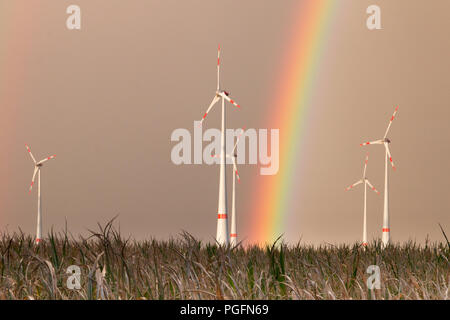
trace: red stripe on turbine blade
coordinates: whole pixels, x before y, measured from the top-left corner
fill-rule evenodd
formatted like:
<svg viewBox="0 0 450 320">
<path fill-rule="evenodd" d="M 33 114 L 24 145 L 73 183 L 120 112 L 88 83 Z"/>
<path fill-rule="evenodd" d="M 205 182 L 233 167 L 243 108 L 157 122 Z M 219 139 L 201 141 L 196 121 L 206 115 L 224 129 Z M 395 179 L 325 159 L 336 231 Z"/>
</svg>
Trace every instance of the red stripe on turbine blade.
<svg viewBox="0 0 450 320">
<path fill-rule="evenodd" d="M 391 156 L 389 160 L 390 160 L 391 163 L 393 161 Z"/>
<path fill-rule="evenodd" d="M 218 219 L 227 219 L 227 214 L 218 214 Z"/>
<path fill-rule="evenodd" d="M 390 232 L 390 228 L 384 228 L 383 227 L 382 232 Z"/>
<path fill-rule="evenodd" d="M 237 237 L 237 234 L 236 233 L 232 233 L 231 235 L 230 233 L 230 237 Z"/>
<path fill-rule="evenodd" d="M 205 113 L 203 117 L 204 120 L 207 115 L 207 113 Z"/>
</svg>

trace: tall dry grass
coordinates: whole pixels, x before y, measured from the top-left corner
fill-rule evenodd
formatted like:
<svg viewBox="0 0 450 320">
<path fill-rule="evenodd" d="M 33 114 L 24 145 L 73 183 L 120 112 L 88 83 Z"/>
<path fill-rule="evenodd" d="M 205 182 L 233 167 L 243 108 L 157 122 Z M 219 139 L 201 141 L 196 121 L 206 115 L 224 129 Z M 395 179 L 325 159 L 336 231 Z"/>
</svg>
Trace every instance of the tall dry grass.
<svg viewBox="0 0 450 320">
<path fill-rule="evenodd" d="M 75 239 L 66 232 L 57 233 L 51 232 L 39 246 L 35 246 L 32 237 L 19 233 L 0 235 L 0 299 L 448 299 L 450 283 L 449 243 L 427 243 L 421 246 L 413 242 L 394 245 L 382 249 L 379 242 L 370 243 L 366 251 L 358 245 L 324 245 L 317 247 L 301 245 L 288 246 L 280 241 L 262 248 L 257 246 L 228 248 L 200 242 L 187 233 L 182 233 L 178 238 L 167 241 L 136 241 L 123 238 L 110 221 L 89 237 Z M 370 275 L 365 271 L 369 265 L 379 265 L 381 272 L 381 289 L 367 290 L 366 281 Z M 78 265 L 81 269 L 81 290 L 67 289 L 67 268 L 71 265 Z"/>
</svg>

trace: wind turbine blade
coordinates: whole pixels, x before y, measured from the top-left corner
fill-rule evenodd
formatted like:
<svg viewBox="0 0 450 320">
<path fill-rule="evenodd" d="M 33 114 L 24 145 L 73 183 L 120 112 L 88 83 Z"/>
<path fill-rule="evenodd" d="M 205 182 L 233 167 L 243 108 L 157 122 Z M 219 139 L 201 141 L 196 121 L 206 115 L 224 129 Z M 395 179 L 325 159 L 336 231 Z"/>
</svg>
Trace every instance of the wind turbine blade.
<svg viewBox="0 0 450 320">
<path fill-rule="evenodd" d="M 220 43 L 218 47 L 218 51 L 217 68 L 217 91 L 221 90 L 220 89 Z"/>
<path fill-rule="evenodd" d="M 234 172 L 238 180 L 238 182 L 240 182 L 240 178 L 237 168 L 235 157 L 232 157 L 233 161 L 233 166 Z"/>
<path fill-rule="evenodd" d="M 241 127 L 241 132 L 238 137 L 233 149 L 231 153 L 233 154 L 237 146 L 242 135 L 245 131 L 244 129 L 246 128 L 244 126 L 242 129 Z"/>
<path fill-rule="evenodd" d="M 398 110 L 398 105 L 395 109 L 393 114 L 388 125 L 387 129 L 385 133 L 384 138 L 386 138 L 391 126 L 392 122 L 393 121 Z"/>
<path fill-rule="evenodd" d="M 391 164 L 393 169 L 396 170 L 396 168 L 393 162 L 393 161 L 389 148 L 387 143 L 385 143 L 386 152 L 387 152 L 389 160 Z"/>
<path fill-rule="evenodd" d="M 37 163 L 38 165 L 41 164 L 45 163 L 47 161 L 56 157 L 56 155 L 53 155 L 49 157 L 42 160 Z"/>
<path fill-rule="evenodd" d="M 26 143 L 26 147 L 28 151 L 28 152 L 32 159 L 35 164 L 36 164 L 36 161 L 31 151 L 31 150 L 27 144 Z"/>
<path fill-rule="evenodd" d="M 352 185 L 346 188 L 346 191 L 348 191 L 358 185 L 362 183 L 364 181 L 360 180 L 358 181 Z"/>
<path fill-rule="evenodd" d="M 227 94 L 221 93 L 221 96 L 235 106 L 239 108 L 240 108 L 240 105 L 238 104 L 233 100 L 226 95 Z"/>
<path fill-rule="evenodd" d="M 369 157 L 369 153 L 367 153 L 366 156 L 364 168 L 363 177 L 367 176 L 366 175 L 367 166 Z"/>
<path fill-rule="evenodd" d="M 202 120 L 201 118 L 201 123 L 202 123 L 211 109 L 220 99 L 218 96 L 215 96 L 212 101 L 210 105 L 207 110 L 203 116 Z"/>
<path fill-rule="evenodd" d="M 367 183 L 370 187 L 375 193 L 380 194 L 380 193 L 367 179 L 366 181 Z"/>
<path fill-rule="evenodd" d="M 383 144 L 383 140 L 376 140 L 376 141 L 361 143 L 360 146 L 363 146 L 375 144 Z"/>
<path fill-rule="evenodd" d="M 36 174 L 39 169 L 37 166 L 36 166 L 34 170 L 33 176 L 32 179 L 29 190 L 29 194 L 30 193 L 34 184 Z"/>
</svg>

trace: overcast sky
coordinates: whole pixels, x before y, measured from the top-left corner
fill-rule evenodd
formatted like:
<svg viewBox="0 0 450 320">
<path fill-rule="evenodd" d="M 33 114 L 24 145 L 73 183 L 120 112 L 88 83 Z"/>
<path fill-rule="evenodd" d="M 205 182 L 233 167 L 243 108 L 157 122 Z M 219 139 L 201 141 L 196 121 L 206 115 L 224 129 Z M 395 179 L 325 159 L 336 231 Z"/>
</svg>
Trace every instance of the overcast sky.
<svg viewBox="0 0 450 320">
<path fill-rule="evenodd" d="M 267 129 L 267 117 L 284 106 L 270 106 L 275 88 L 279 88 L 282 60 L 292 41 L 293 28 L 298 25 L 298 1 L 206 1 L 96 0 L 48 1 L 0 0 L 0 151 L 0 230 L 36 232 L 37 190 L 27 194 L 34 166 L 24 147 L 27 142 L 38 160 L 56 153 L 56 159 L 48 162 L 42 172 L 43 231 L 62 230 L 66 220 L 72 234 L 83 234 L 115 216 L 123 233 L 139 239 L 153 237 L 164 239 L 185 230 L 204 240 L 213 240 L 216 230 L 219 165 L 173 165 L 170 156 L 174 144 L 169 138 L 176 128 L 185 128 L 193 133 L 193 120 L 200 120 L 215 92 L 217 45 L 222 45 L 222 84 L 243 107 L 238 110 L 228 109 L 227 123 L 233 128 Z M 318 244 L 360 241 L 362 231 L 362 188 L 346 193 L 344 188 L 361 178 L 365 152 L 357 145 L 364 141 L 382 138 L 395 104 L 401 108 L 390 132 L 392 154 L 399 170 L 390 172 L 391 229 L 393 241 L 424 240 L 428 234 L 432 240 L 443 241 L 438 222 L 450 232 L 449 166 L 450 146 L 449 111 L 450 2 L 446 0 L 426 1 L 339 1 L 332 19 L 324 53 L 316 77 L 311 110 L 305 130 L 299 176 L 293 178 L 299 191 L 298 200 L 286 216 L 286 241 Z M 258 166 L 241 164 L 238 191 L 239 236 L 246 238 L 257 223 L 252 212 L 255 186 L 269 177 L 260 176 Z M 383 197 L 368 193 L 368 231 L 370 240 L 381 235 Z M 380 191 L 384 185 L 383 149 L 373 147 L 370 151 L 368 177 Z M 369 31 L 366 26 L 366 7 L 378 3 L 382 10 L 382 30 Z M 82 11 L 82 27 L 78 32 L 66 29 L 66 7 L 77 3 Z M 218 108 L 208 116 L 204 129 L 220 127 L 220 113 Z M 283 135 L 281 126 L 279 139 L 296 139 Z M 228 170 L 228 187 L 231 192 L 231 174 Z"/>
</svg>

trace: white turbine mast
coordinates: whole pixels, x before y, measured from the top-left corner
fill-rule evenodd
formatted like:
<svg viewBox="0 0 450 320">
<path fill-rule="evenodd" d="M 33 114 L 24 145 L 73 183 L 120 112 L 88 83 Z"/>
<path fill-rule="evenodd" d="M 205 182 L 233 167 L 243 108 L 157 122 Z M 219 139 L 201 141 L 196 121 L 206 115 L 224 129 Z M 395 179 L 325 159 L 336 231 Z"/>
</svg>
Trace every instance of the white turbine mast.
<svg viewBox="0 0 450 320">
<path fill-rule="evenodd" d="M 230 98 L 228 92 L 220 88 L 220 44 L 218 48 L 217 71 L 217 88 L 213 100 L 203 116 L 200 123 L 202 124 L 204 120 L 214 105 L 220 100 L 222 100 L 222 110 L 221 133 L 220 169 L 219 196 L 218 204 L 216 241 L 220 245 L 229 245 L 228 220 L 227 200 L 226 189 L 226 161 L 225 157 L 226 139 L 225 131 L 226 133 L 225 118 L 226 113 L 225 104 L 225 100 L 229 102 L 240 109 L 240 105 Z"/>
<path fill-rule="evenodd" d="M 364 183 L 364 199 L 363 220 L 363 237 L 362 244 L 364 247 L 367 246 L 368 242 L 367 235 L 367 184 L 375 193 L 379 194 L 379 193 L 366 177 L 366 173 L 369 156 L 368 152 L 366 155 L 362 179 L 358 181 L 352 185 L 346 188 L 346 192 L 350 190 L 356 186 L 362 183 Z"/>
<path fill-rule="evenodd" d="M 236 201 L 236 178 L 239 184 L 240 182 L 240 178 L 237 167 L 237 154 L 236 149 L 242 135 L 245 131 L 245 128 L 242 128 L 240 133 L 232 150 L 230 154 L 226 154 L 226 157 L 232 159 L 233 167 L 233 175 L 232 198 L 232 204 L 231 219 L 231 223 L 230 242 L 231 246 L 236 246 L 238 242 L 237 237 L 238 237 L 237 232 L 237 224 Z"/>
<path fill-rule="evenodd" d="M 387 128 L 383 139 L 378 140 L 364 143 L 360 144 L 360 146 L 370 145 L 377 144 L 384 145 L 385 149 L 385 179 L 384 202 L 383 220 L 382 233 L 382 243 L 384 248 L 389 244 L 390 240 L 390 231 L 389 208 L 389 203 L 388 180 L 388 162 L 390 162 L 394 171 L 397 170 L 393 162 L 389 147 L 391 140 L 387 138 L 391 125 L 395 117 L 398 110 L 398 105 L 394 111 Z"/>
<path fill-rule="evenodd" d="M 26 145 L 27 150 L 33 161 L 35 166 L 31 183 L 29 190 L 30 194 L 33 187 L 36 175 L 37 173 L 38 185 L 38 207 L 37 222 L 36 241 L 35 239 L 36 244 L 40 244 L 39 243 L 42 239 L 42 211 L 41 192 L 40 188 L 41 176 L 41 169 L 44 163 L 49 160 L 55 158 L 56 155 L 53 155 L 46 158 L 38 162 L 37 163 L 28 145 Z"/>
</svg>

